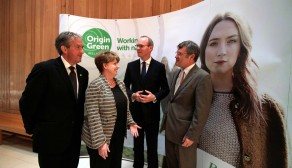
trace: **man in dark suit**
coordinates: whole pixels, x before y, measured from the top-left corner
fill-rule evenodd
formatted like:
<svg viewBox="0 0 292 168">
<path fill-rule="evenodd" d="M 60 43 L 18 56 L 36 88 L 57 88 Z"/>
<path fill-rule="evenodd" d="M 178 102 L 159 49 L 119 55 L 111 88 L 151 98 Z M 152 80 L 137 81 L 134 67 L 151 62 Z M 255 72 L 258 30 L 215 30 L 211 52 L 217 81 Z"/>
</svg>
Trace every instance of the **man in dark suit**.
<svg viewBox="0 0 292 168">
<path fill-rule="evenodd" d="M 131 89 L 132 93 L 132 102 L 130 108 L 134 121 L 143 128 L 139 130 L 139 137 L 134 138 L 134 168 L 143 168 L 144 164 L 144 132 L 146 136 L 147 152 L 147 159 L 149 168 L 158 168 L 158 155 L 157 150 L 160 115 L 160 101 L 169 93 L 169 89 L 166 77 L 166 73 L 165 68 L 163 64 L 151 58 L 151 53 L 153 49 L 153 43 L 152 39 L 146 36 L 141 36 L 138 40 L 136 45 L 137 49 L 137 53 L 140 58 L 138 60 L 128 63 L 126 71 L 124 80 L 126 87 Z"/>
<path fill-rule="evenodd" d="M 196 168 L 196 157 L 197 143 L 208 117 L 212 99 L 212 85 L 210 75 L 205 71 L 199 68 L 195 63 L 199 56 L 200 52 L 198 45 L 191 41 L 184 41 L 178 45 L 178 49 L 176 53 L 176 60 L 175 65 L 181 68 L 174 73 L 170 85 L 170 90 L 169 99 L 164 119 L 165 135 L 165 142 L 167 166 L 169 168 Z"/>
<path fill-rule="evenodd" d="M 72 32 L 62 32 L 56 39 L 55 46 L 60 56 L 57 58 L 42 62 L 35 65 L 26 80 L 26 86 L 19 101 L 20 110 L 27 134 L 32 134 L 33 144 L 33 151 L 38 153 L 39 166 L 42 168 L 78 168 L 81 140 L 81 133 L 83 122 L 85 93 L 88 83 L 88 71 L 76 63 L 80 63 L 84 51 L 81 37 L 77 34 Z"/>
</svg>

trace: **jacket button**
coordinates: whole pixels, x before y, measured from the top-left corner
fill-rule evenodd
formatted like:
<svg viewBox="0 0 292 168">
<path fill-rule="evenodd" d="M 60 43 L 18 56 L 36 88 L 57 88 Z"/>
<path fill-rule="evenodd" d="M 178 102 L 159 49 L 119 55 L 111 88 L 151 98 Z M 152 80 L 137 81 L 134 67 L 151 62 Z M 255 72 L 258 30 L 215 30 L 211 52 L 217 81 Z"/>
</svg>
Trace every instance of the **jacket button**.
<svg viewBox="0 0 292 168">
<path fill-rule="evenodd" d="M 244 160 L 247 162 L 250 162 L 251 161 L 251 157 L 250 156 L 245 154 L 244 156 Z"/>
</svg>

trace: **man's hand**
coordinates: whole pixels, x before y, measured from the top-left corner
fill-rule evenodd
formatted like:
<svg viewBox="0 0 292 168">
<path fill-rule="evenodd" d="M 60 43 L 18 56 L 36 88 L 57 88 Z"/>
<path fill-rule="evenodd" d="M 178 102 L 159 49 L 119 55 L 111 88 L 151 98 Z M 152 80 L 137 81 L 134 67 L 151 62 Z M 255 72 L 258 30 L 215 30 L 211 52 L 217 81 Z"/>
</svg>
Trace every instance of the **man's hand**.
<svg viewBox="0 0 292 168">
<path fill-rule="evenodd" d="M 182 143 L 183 143 L 182 146 L 185 147 L 189 147 L 195 142 L 191 140 L 186 137 L 184 137 Z"/>
<path fill-rule="evenodd" d="M 150 92 L 151 91 L 146 90 L 144 91 L 148 94 L 141 94 L 140 97 L 140 102 L 144 103 L 153 102 L 155 99 L 156 98 L 155 95 Z"/>
<path fill-rule="evenodd" d="M 141 94 L 144 92 L 142 91 L 138 91 L 132 94 L 132 98 L 134 101 L 141 102 Z"/>
</svg>

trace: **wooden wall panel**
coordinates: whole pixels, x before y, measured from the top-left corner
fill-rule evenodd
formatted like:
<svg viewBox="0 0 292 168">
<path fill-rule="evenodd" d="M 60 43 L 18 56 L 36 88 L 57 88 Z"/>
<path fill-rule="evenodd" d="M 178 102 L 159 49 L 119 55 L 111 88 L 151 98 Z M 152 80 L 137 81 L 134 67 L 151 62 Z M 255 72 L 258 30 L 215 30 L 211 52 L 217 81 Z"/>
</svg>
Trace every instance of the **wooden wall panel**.
<svg viewBox="0 0 292 168">
<path fill-rule="evenodd" d="M 7 41 L 9 38 L 9 34 L 8 36 L 9 30 L 9 25 L 7 24 L 8 20 L 7 21 L 8 17 L 7 17 L 9 10 L 7 7 L 9 6 L 9 1 L 5 0 L 0 0 L 0 49 L 0 98 L 0 111 L 6 111 L 8 110 L 9 100 L 8 94 L 9 88 L 9 73 L 8 69 L 9 59 L 9 44 Z"/>
<path fill-rule="evenodd" d="M 74 15 L 87 17 L 96 18 L 103 18 L 103 19 L 107 18 L 107 0 L 82 0 L 78 1 L 75 1 L 74 4 Z"/>
<path fill-rule="evenodd" d="M 19 113 L 18 101 L 25 86 L 25 80 L 30 72 L 34 64 L 48 59 L 57 57 L 57 53 L 54 46 L 55 37 L 59 34 L 59 14 L 69 14 L 86 17 L 110 19 L 114 19 L 137 18 L 153 16 L 174 11 L 194 4 L 201 1 L 199 0 L 112 0 L 27 0 L 23 1 L 19 0 L 0 0 L 0 59 L 0 111 Z"/>
<path fill-rule="evenodd" d="M 171 10 L 171 4 L 170 0 L 153 0 L 153 16 L 160 15 L 160 14 L 169 13 Z"/>
<path fill-rule="evenodd" d="M 132 5 L 131 5 L 133 1 L 144 1 L 142 0 L 126 0 L 128 1 L 122 0 L 108 0 L 107 3 L 107 10 L 108 10 L 107 14 L 107 18 L 110 19 L 117 19 L 128 18 L 132 18 Z"/>
<path fill-rule="evenodd" d="M 145 0 L 132 0 L 131 8 L 132 6 L 131 18 L 139 18 L 153 16 L 153 1 Z"/>
<path fill-rule="evenodd" d="M 59 33 L 59 15 L 61 11 L 60 5 L 61 5 L 60 1 L 58 0 L 43 1 L 35 0 L 36 3 L 35 18 L 33 25 L 35 28 L 35 40 L 34 38 L 35 44 L 35 48 L 33 48 L 33 49 L 35 53 L 35 62 L 39 62 L 48 59 L 57 57 L 57 53 L 54 46 L 54 42 L 56 37 Z"/>
<path fill-rule="evenodd" d="M 8 24 L 10 29 L 9 36 L 9 63 L 8 71 L 9 69 L 9 104 L 8 104 L 10 111 L 18 111 L 18 106 L 19 94 L 22 88 L 21 78 L 23 75 L 23 71 L 24 61 L 26 57 L 25 52 L 26 48 L 29 47 L 26 43 L 27 36 L 28 34 L 26 30 L 26 20 L 27 16 L 24 9 L 25 5 L 25 1 L 10 0 L 9 10 L 9 14 L 8 16 L 9 20 Z"/>
<path fill-rule="evenodd" d="M 56 6 L 56 8 L 62 7 L 61 8 L 61 13 L 72 14 L 74 13 L 74 2 L 76 1 L 72 0 L 60 0 L 61 2 L 61 6 Z M 47 1 L 49 0 L 45 0 Z"/>
<path fill-rule="evenodd" d="M 203 0 L 171 0 L 171 11 L 174 11 L 185 8 L 194 4 L 201 2 Z"/>
</svg>

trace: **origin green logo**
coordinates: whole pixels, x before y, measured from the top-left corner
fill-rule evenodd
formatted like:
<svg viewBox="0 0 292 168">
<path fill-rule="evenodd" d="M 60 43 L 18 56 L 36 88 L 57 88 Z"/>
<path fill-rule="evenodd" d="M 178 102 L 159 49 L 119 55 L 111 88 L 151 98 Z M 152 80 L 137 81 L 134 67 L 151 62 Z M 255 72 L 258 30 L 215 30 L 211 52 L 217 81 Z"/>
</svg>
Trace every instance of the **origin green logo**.
<svg viewBox="0 0 292 168">
<path fill-rule="evenodd" d="M 110 35 L 105 31 L 101 29 L 97 28 L 93 28 L 91 29 L 90 29 L 83 34 L 82 39 L 84 46 L 84 50 L 87 55 L 93 58 L 95 58 L 96 54 L 101 51 L 108 50 L 110 50 L 112 45 L 112 41 Z"/>
</svg>

